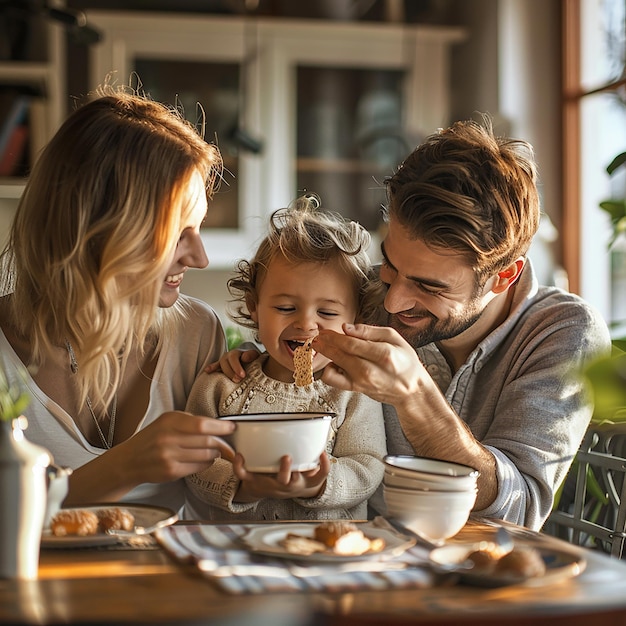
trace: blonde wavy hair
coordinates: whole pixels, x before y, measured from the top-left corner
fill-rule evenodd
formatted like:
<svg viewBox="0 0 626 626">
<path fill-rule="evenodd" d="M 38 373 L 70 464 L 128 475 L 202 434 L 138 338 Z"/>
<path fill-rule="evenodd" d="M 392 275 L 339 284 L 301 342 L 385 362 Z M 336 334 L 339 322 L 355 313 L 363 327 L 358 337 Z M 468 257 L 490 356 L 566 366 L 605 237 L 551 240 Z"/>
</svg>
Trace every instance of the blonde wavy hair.
<svg viewBox="0 0 626 626">
<path fill-rule="evenodd" d="M 272 260 L 279 255 L 295 265 L 302 263 L 319 263 L 338 262 L 351 279 L 357 298 L 357 322 L 377 324 L 382 320 L 382 305 L 385 289 L 369 259 L 367 252 L 371 242 L 371 237 L 368 231 L 358 223 L 344 218 L 339 214 L 321 209 L 320 198 L 312 193 L 297 198 L 288 208 L 277 209 L 270 217 L 269 234 L 262 240 L 252 260 L 239 260 L 234 276 L 226 283 L 233 298 L 228 315 L 236 322 L 245 327 L 257 330 L 256 324 L 249 313 L 258 301 L 258 290 L 260 283 Z"/>
<path fill-rule="evenodd" d="M 22 197 L 1 260 L 3 293 L 12 292 L 10 308 L 11 321 L 17 333 L 31 344 L 31 366 L 38 367 L 52 350 L 70 341 L 81 365 L 76 377 L 81 403 L 88 397 L 101 410 L 106 409 L 116 392 L 132 346 L 142 352 L 149 345 L 157 349 L 184 312 L 181 304 L 159 311 L 158 300 L 164 277 L 180 236 L 182 224 L 192 209 L 185 189 L 194 171 L 202 173 L 209 198 L 213 196 L 222 174 L 222 159 L 216 146 L 205 142 L 195 127 L 176 110 L 125 87 L 104 86 L 69 116 L 41 154 L 33 168 Z"/>
</svg>

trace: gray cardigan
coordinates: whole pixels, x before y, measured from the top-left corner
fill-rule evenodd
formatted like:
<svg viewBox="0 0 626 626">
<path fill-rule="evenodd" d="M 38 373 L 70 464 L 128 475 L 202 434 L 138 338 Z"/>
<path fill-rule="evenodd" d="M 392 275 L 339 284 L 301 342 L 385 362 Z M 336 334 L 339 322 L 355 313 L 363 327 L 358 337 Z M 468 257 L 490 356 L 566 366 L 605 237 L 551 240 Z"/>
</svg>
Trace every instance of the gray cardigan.
<svg viewBox="0 0 626 626">
<path fill-rule="evenodd" d="M 497 463 L 498 495 L 492 505 L 477 514 L 506 520 L 536 529 L 542 526 L 552 507 L 554 493 L 564 478 L 590 421 L 592 406 L 579 373 L 581 367 L 610 350 L 610 338 L 607 326 L 597 311 L 577 296 L 554 287 L 539 287 L 532 266 L 528 263 L 519 280 L 509 318 L 477 346 L 463 366 L 453 375 L 445 359 L 434 344 L 419 348 L 418 355 L 454 410 L 468 425 L 475 437 L 494 454 Z M 389 454 L 410 454 L 414 451 L 404 436 L 393 406 L 384 405 L 384 413 Z"/>
</svg>

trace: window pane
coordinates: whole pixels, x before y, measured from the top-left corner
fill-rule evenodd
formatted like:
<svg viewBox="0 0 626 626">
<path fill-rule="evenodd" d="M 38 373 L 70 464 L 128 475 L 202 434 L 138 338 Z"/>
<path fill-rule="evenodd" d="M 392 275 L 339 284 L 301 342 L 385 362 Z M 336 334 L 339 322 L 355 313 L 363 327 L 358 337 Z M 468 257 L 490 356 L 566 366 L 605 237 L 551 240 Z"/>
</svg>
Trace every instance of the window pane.
<svg viewBox="0 0 626 626">
<path fill-rule="evenodd" d="M 591 90 L 608 83 L 613 82 L 623 76 L 626 53 L 626 49 L 624 25 L 626 6 L 625 0 L 582 0 L 581 32 L 583 53 L 581 61 L 581 81 L 584 90 Z"/>
<path fill-rule="evenodd" d="M 626 257 L 622 256 L 622 241 L 610 255 L 607 248 L 611 236 L 611 227 L 608 213 L 599 208 L 600 202 L 606 199 L 626 197 L 626 188 L 623 173 L 609 177 L 605 168 L 617 154 L 626 150 L 626 106 L 614 94 L 604 93 L 583 98 L 581 109 L 582 131 L 581 138 L 582 169 L 581 186 L 582 214 L 582 280 L 585 296 L 599 304 L 608 321 L 626 320 Z M 611 264 L 615 271 L 611 274 Z"/>
</svg>

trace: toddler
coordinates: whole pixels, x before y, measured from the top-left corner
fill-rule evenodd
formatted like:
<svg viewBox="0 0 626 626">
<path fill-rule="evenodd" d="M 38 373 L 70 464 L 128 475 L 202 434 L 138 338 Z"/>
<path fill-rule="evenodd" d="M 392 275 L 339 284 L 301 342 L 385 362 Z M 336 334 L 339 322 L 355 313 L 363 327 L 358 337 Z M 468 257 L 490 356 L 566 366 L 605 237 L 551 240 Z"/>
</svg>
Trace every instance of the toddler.
<svg viewBox="0 0 626 626">
<path fill-rule="evenodd" d="M 238 323 L 255 331 L 255 338 L 265 347 L 262 356 L 245 366 L 247 376 L 236 383 L 220 372 L 200 374 L 189 395 L 187 412 L 215 417 L 236 414 L 293 411 L 331 412 L 335 414 L 326 448 L 316 469 L 302 472 L 291 471 L 289 457 L 283 457 L 277 474 L 252 473 L 246 470 L 244 458 L 238 454 L 233 463 L 219 458 L 207 470 L 187 476 L 187 514 L 193 518 L 227 521 L 310 519 L 366 519 L 367 502 L 382 481 L 386 444 L 381 404 L 362 394 L 335 389 L 318 380 L 329 360 L 321 354 L 313 354 L 314 381 L 304 387 L 294 383 L 294 350 L 323 329 L 331 329 L 341 332 L 343 323 L 373 322 L 383 298 L 383 286 L 375 275 L 366 252 L 371 237 L 363 227 L 338 215 L 320 210 L 317 196 L 300 197 L 291 207 L 277 210 L 271 217 L 269 231 L 251 261 L 239 261 L 235 275 L 227 284 L 236 308 L 229 314 Z"/>
</svg>

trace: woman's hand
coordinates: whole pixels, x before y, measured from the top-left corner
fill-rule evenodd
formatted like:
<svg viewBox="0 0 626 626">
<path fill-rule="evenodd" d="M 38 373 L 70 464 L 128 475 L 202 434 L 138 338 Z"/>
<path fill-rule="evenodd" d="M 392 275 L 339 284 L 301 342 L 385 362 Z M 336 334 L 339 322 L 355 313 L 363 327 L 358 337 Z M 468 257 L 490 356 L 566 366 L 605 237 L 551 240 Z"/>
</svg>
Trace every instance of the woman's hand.
<svg viewBox="0 0 626 626">
<path fill-rule="evenodd" d="M 215 459 L 221 456 L 229 460 L 234 459 L 234 451 L 221 437 L 231 434 L 236 427 L 235 423 L 173 410 L 163 414 L 151 424 L 120 445 L 132 447 L 134 456 L 146 474 L 140 482 L 164 482 L 174 480 L 203 469 Z"/>
<path fill-rule="evenodd" d="M 209 364 L 204 371 L 210 373 L 220 371 L 236 384 L 245 378 L 246 373 L 241 364 L 249 363 L 257 359 L 260 354 L 258 350 L 253 348 L 244 350 L 236 349 L 231 350 L 222 355 L 219 361 Z"/>
<path fill-rule="evenodd" d="M 323 329 L 314 340 L 312 345 L 314 349 L 330 359 L 331 363 L 325 369 L 321 379 L 326 383 L 337 388 L 364 393 L 377 401 L 396 405 L 403 398 L 410 398 L 418 389 L 419 378 L 424 374 L 428 376 L 415 351 L 395 330 L 388 327 L 346 324 L 343 329 L 345 334 Z"/>
<path fill-rule="evenodd" d="M 240 479 L 241 483 L 235 499 L 239 502 L 251 502 L 268 498 L 283 499 L 315 497 L 322 493 L 330 470 L 330 462 L 327 455 L 324 451 L 320 457 L 320 465 L 312 470 L 301 472 L 291 470 L 291 457 L 286 455 L 281 458 L 279 471 L 275 474 L 252 473 L 245 469 L 245 461 L 242 455 L 237 453 L 233 462 L 233 469 L 236 476 Z"/>
<path fill-rule="evenodd" d="M 231 434 L 236 426 L 233 422 L 195 415 L 180 411 L 171 411 L 163 414 L 151 424 L 90 462 L 74 470 L 69 480 L 70 488 L 68 496 L 64 502 L 65 507 L 91 502 L 116 501 L 140 484 L 170 482 L 204 469 L 220 456 L 232 461 L 235 452 L 221 437 Z"/>
</svg>

